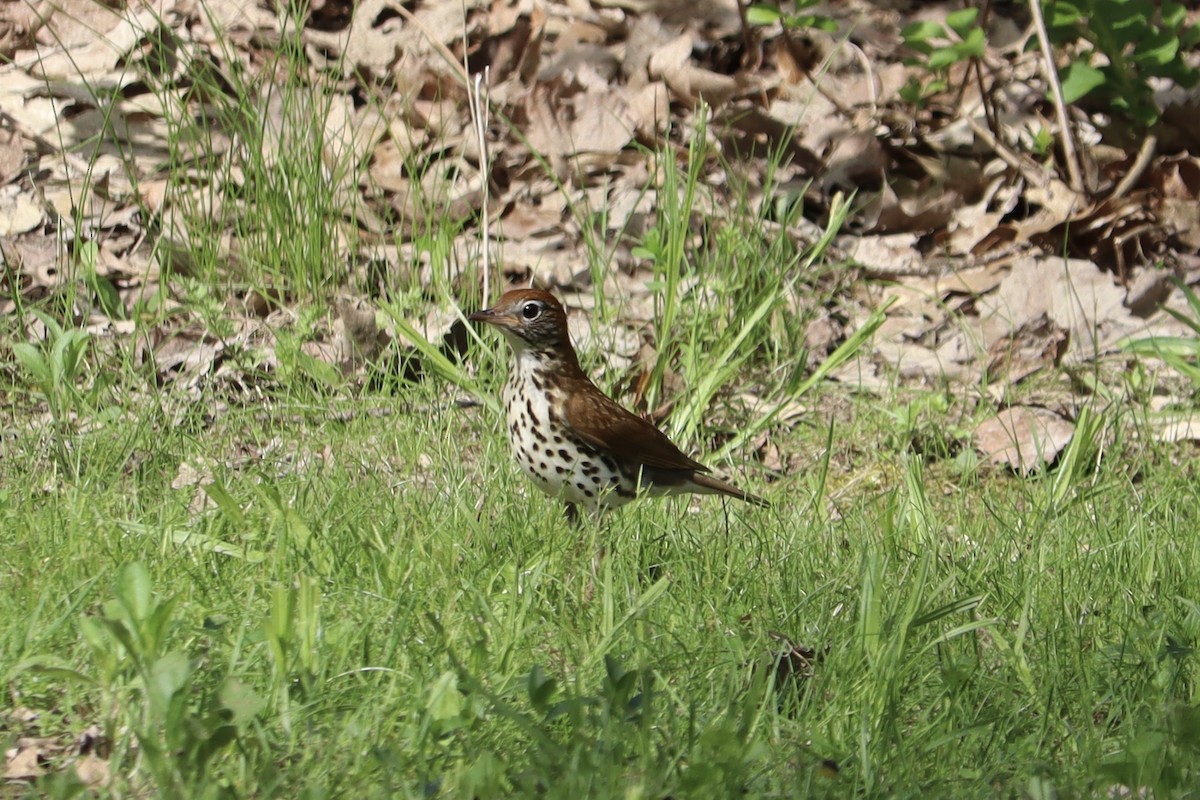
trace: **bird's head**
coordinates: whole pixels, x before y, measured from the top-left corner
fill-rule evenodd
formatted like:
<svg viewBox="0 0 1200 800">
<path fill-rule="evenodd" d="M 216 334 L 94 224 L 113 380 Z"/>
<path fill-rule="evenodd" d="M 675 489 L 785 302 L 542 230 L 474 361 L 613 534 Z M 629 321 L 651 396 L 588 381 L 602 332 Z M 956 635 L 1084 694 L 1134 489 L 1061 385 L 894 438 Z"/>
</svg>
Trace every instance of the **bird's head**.
<svg viewBox="0 0 1200 800">
<path fill-rule="evenodd" d="M 526 289 L 506 292 L 492 307 L 469 315 L 469 321 L 487 323 L 500 331 L 519 355 L 531 351 L 535 353 L 561 357 L 566 353 L 574 354 L 570 343 L 566 313 L 560 302 L 552 295 L 545 291 Z"/>
</svg>

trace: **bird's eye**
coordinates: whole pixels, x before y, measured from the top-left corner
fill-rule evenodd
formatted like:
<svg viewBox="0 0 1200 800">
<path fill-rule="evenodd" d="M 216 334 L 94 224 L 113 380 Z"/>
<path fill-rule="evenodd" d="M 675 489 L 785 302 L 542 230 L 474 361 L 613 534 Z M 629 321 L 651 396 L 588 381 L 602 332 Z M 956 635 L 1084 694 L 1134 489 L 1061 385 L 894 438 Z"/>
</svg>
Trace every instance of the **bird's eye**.
<svg viewBox="0 0 1200 800">
<path fill-rule="evenodd" d="M 527 320 L 535 320 L 541 313 L 542 307 L 539 303 L 529 302 L 522 307 L 522 316 Z"/>
</svg>

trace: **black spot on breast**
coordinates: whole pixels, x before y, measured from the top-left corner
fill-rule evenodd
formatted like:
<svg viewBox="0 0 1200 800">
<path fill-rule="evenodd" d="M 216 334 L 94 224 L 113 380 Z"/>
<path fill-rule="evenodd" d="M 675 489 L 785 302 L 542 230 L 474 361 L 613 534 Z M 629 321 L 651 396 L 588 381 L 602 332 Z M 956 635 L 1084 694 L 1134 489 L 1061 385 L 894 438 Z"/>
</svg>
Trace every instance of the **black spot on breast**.
<svg viewBox="0 0 1200 800">
<path fill-rule="evenodd" d="M 526 411 L 529 417 L 533 422 L 535 424 L 539 421 L 533 409 L 532 403 L 532 399 L 527 399 L 526 404 Z"/>
<path fill-rule="evenodd" d="M 592 483 L 598 486 L 601 482 L 601 478 L 597 475 L 593 475 L 591 478 Z"/>
<path fill-rule="evenodd" d="M 584 490 L 584 495 L 588 498 L 594 498 L 595 496 L 595 492 L 590 489 L 586 489 L 588 490 Z"/>
<path fill-rule="evenodd" d="M 546 447 L 545 454 L 547 458 L 553 459 L 554 455 L 553 449 L 549 447 Z"/>
<path fill-rule="evenodd" d="M 559 457 L 565 460 L 570 460 L 570 456 L 568 451 L 564 448 L 558 450 Z"/>
<path fill-rule="evenodd" d="M 603 463 L 608 470 L 613 473 L 617 472 L 616 462 L 609 456 L 605 455 L 601 455 L 600 458 Z"/>
<path fill-rule="evenodd" d="M 563 437 L 556 434 L 553 438 L 554 444 L 559 445 L 563 444 Z"/>
<path fill-rule="evenodd" d="M 547 443 L 547 438 L 540 428 L 535 426 L 531 428 L 533 434 L 535 438 L 539 441 L 543 443 Z"/>
<path fill-rule="evenodd" d="M 567 470 L 563 465 L 558 465 L 556 468 L 556 474 L 561 475 L 566 474 Z"/>
</svg>

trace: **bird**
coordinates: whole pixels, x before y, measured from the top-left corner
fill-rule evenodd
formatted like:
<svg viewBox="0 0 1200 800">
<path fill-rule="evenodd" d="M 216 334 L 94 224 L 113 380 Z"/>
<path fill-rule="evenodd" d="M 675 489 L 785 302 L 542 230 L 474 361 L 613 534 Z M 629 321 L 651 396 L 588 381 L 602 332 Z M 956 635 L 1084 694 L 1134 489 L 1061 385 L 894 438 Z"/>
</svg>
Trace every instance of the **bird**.
<svg viewBox="0 0 1200 800">
<path fill-rule="evenodd" d="M 489 324 L 502 334 L 512 349 L 512 359 L 502 395 L 508 439 L 519 467 L 542 492 L 565 503 L 567 519 L 579 525 L 581 508 L 594 515 L 625 505 L 640 495 L 663 496 L 689 493 L 723 495 L 768 508 L 769 502 L 708 474 L 708 467 L 684 454 L 661 430 L 608 397 L 584 374 L 570 339 L 566 313 L 562 304 L 549 292 L 533 289 L 518 289 L 505 292 L 492 307 L 468 315 L 469 321 Z"/>
</svg>

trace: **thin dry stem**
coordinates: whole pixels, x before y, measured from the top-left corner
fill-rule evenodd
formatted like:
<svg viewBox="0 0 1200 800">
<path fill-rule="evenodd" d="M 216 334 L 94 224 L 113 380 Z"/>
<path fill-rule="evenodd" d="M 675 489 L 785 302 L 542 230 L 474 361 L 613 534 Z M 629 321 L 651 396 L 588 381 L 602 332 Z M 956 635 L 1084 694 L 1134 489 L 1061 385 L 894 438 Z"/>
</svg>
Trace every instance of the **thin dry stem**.
<svg viewBox="0 0 1200 800">
<path fill-rule="evenodd" d="M 478 139 L 479 153 L 479 165 L 482 181 L 481 228 L 482 272 L 482 295 L 485 302 L 490 298 L 490 246 L 489 217 L 490 173 L 487 140 L 487 132 L 489 124 L 489 105 L 488 88 L 490 84 L 490 67 L 474 76 L 474 80 L 468 91 L 472 124 Z"/>
<path fill-rule="evenodd" d="M 1040 46 L 1045 77 L 1050 87 L 1060 129 L 1064 156 L 1067 166 L 1071 190 L 1084 193 L 1084 184 L 1080 165 L 1066 111 L 1066 105 L 1048 37 L 1042 12 L 1040 0 L 1030 0 L 1030 6 Z"/>
</svg>

